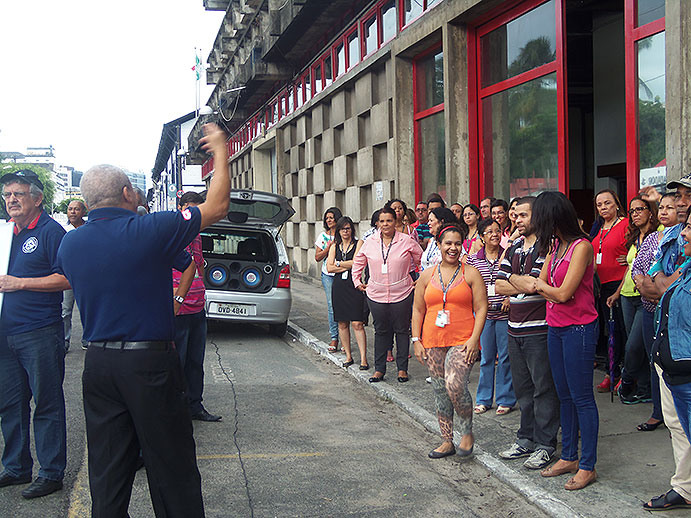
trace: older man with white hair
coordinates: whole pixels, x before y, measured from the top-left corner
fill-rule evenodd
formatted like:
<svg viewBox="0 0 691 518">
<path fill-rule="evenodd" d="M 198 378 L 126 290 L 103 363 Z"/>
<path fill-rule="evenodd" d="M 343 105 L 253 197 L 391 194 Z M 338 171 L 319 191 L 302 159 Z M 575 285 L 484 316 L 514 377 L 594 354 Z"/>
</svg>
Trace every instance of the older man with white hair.
<svg viewBox="0 0 691 518">
<path fill-rule="evenodd" d="M 58 253 L 59 264 L 73 288 L 82 316 L 85 336 L 88 342 L 83 375 L 83 392 L 87 434 L 89 475 L 93 518 L 126 517 L 140 447 L 145 464 L 154 511 L 157 517 L 197 518 L 204 516 L 200 475 L 197 467 L 192 425 L 180 360 L 174 346 L 174 318 L 171 267 L 183 271 L 190 265 L 189 254 L 180 254 L 202 229 L 227 215 L 230 188 L 224 132 L 217 125 L 204 125 L 205 136 L 200 141 L 204 150 L 213 151 L 215 170 L 204 204 L 177 212 L 161 212 L 138 216 L 139 197 L 124 172 L 112 165 L 95 166 L 85 173 L 81 182 L 81 190 L 90 212 L 87 224 L 66 235 Z"/>
<path fill-rule="evenodd" d="M 0 181 L 7 211 L 15 225 L 11 248 L 8 275 L 0 275 L 0 292 L 5 293 L 0 320 L 0 422 L 5 443 L 2 458 L 4 470 L 0 475 L 0 487 L 29 483 L 32 479 L 32 459 L 30 449 L 30 401 L 33 397 L 35 406 L 33 418 L 36 453 L 40 466 L 37 479 L 21 493 L 24 498 L 34 498 L 47 495 L 61 489 L 66 462 L 66 426 L 63 387 L 65 353 L 61 313 L 62 291 L 70 287 L 59 271 L 57 264 L 57 251 L 65 230 L 43 211 L 43 185 L 36 173 L 27 169 L 3 175 Z"/>
</svg>

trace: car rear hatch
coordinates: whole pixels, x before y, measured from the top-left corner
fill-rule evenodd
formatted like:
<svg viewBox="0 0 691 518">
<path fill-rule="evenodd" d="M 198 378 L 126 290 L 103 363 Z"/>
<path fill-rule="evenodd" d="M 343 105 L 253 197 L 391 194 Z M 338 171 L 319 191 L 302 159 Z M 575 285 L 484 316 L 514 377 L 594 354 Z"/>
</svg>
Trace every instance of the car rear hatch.
<svg viewBox="0 0 691 518">
<path fill-rule="evenodd" d="M 228 213 L 228 221 L 235 224 L 244 224 L 265 227 L 279 227 L 289 219 L 295 212 L 286 197 L 276 194 L 267 192 L 250 190 L 231 190 L 231 197 Z"/>
</svg>

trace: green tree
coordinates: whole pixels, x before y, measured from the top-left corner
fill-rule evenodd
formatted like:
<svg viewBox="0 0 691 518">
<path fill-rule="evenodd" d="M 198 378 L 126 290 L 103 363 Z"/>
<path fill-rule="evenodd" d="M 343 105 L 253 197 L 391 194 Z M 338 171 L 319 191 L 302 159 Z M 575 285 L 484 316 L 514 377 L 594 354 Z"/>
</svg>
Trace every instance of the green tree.
<svg viewBox="0 0 691 518">
<path fill-rule="evenodd" d="M 53 202 L 55 194 L 55 185 L 51 178 L 51 172 L 40 165 L 28 164 L 4 163 L 0 165 L 0 176 L 20 170 L 25 169 L 36 172 L 44 186 L 43 197 L 43 204 L 44 208 L 47 212 L 52 214 L 53 210 Z M 8 217 L 3 200 L 0 210 L 0 218 L 7 219 Z"/>
</svg>

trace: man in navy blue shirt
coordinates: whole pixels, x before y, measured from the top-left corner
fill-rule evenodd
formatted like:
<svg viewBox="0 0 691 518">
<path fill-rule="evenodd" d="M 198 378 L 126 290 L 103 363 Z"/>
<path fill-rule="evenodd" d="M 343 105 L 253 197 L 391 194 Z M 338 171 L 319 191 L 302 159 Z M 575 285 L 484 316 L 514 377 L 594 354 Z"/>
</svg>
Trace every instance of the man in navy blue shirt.
<svg viewBox="0 0 691 518">
<path fill-rule="evenodd" d="M 89 222 L 65 236 L 58 252 L 58 263 L 72 286 L 82 317 L 85 337 L 88 341 L 83 376 L 83 392 L 87 435 L 89 476 L 93 518 L 126 517 L 140 447 L 145 464 L 155 516 L 195 518 L 204 516 L 200 475 L 197 467 L 192 425 L 180 360 L 174 346 L 174 306 L 171 268 L 185 271 L 191 259 L 181 252 L 202 229 L 227 215 L 230 187 L 224 133 L 215 125 L 205 125 L 201 146 L 214 154 L 215 172 L 204 203 L 180 212 L 161 212 L 137 216 L 138 196 L 124 172 L 113 166 L 95 166 L 84 174 L 80 188 L 89 209 Z"/>
<path fill-rule="evenodd" d="M 40 464 L 37 480 L 21 493 L 26 498 L 34 498 L 47 495 L 61 489 L 66 462 L 66 426 L 63 388 L 64 370 L 64 338 L 61 314 L 62 290 L 70 288 L 57 266 L 57 251 L 65 230 L 43 211 L 43 186 L 36 173 L 30 170 L 23 170 L 4 175 L 0 180 L 7 211 L 15 225 L 7 275 L 0 276 L 0 292 L 5 293 L 0 318 L 0 422 L 5 443 L 2 458 L 4 470 L 0 475 L 0 487 L 31 483 L 33 462 L 30 450 L 30 400 L 33 396 L 35 407 L 33 418 L 37 458 Z"/>
</svg>

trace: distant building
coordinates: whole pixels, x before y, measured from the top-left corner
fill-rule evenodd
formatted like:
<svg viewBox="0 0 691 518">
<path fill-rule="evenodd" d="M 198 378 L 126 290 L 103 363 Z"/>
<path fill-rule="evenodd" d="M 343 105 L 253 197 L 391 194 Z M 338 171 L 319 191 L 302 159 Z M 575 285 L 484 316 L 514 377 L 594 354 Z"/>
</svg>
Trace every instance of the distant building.
<svg viewBox="0 0 691 518">
<path fill-rule="evenodd" d="M 138 172 L 133 172 L 125 171 L 126 175 L 129 177 L 131 182 L 133 186 L 141 189 L 146 193 L 146 174 Z"/>
</svg>

